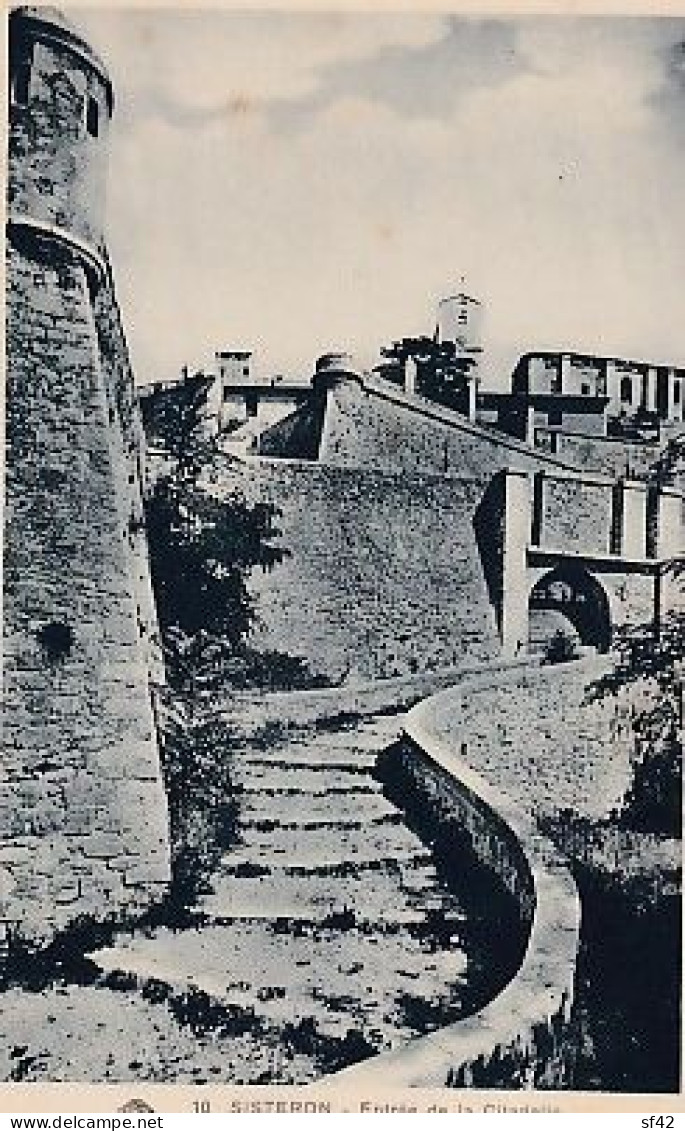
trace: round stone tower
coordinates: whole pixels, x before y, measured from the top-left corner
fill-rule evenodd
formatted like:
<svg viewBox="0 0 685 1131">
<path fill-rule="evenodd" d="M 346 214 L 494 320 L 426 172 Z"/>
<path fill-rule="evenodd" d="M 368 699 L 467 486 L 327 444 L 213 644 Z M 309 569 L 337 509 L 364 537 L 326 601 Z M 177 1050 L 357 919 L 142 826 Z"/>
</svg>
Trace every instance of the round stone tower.
<svg viewBox="0 0 685 1131">
<path fill-rule="evenodd" d="M 4 740 L 0 766 L 0 953 L 3 933 L 43 942 L 79 918 L 135 914 L 163 891 L 169 876 L 168 832 L 154 709 L 156 624 L 143 522 L 142 483 L 142 433 L 128 353 L 103 234 L 108 132 L 113 103 L 111 83 L 104 66 L 74 29 L 56 12 L 44 8 L 14 10 L 10 17 L 9 180 L 6 253 L 7 301 L 6 491 L 4 557 Z"/>
<path fill-rule="evenodd" d="M 92 265 L 101 266 L 108 152 L 108 136 L 113 104 L 112 85 L 104 64 L 62 16 L 50 8 L 18 8 L 10 13 L 9 30 L 10 82 L 10 120 L 8 210 L 11 228 L 28 229 L 36 238 L 47 237 L 81 253 Z"/>
</svg>

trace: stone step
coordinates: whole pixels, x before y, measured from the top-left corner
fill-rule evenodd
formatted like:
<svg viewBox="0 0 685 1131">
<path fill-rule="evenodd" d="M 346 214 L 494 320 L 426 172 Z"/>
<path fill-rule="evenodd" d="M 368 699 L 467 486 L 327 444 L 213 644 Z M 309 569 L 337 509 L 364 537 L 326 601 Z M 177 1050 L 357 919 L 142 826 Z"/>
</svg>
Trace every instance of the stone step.
<svg viewBox="0 0 685 1131">
<path fill-rule="evenodd" d="M 359 842 L 354 845 L 342 846 L 331 843 L 326 851 L 322 851 L 315 842 L 287 853 L 275 849 L 257 854 L 248 847 L 244 851 L 236 850 L 222 860 L 219 874 L 241 876 L 249 873 L 251 869 L 265 869 L 264 874 L 307 875 L 328 875 L 338 877 L 350 874 L 358 870 L 396 870 L 403 863 L 413 864 L 417 859 L 424 859 L 428 864 L 431 860 L 430 852 L 425 848 L 421 854 L 414 846 L 397 847 L 392 851 L 382 844 L 378 849 Z"/>
<path fill-rule="evenodd" d="M 235 781 L 244 788 L 239 797 L 239 844 L 225 854 L 212 882 L 213 889 L 196 907 L 203 915 L 201 927 L 175 932 L 165 928 L 138 934 L 92 956 L 105 969 L 119 969 L 169 983 L 181 995 L 194 985 L 224 1004 L 251 1011 L 266 1033 L 313 1022 L 318 1032 L 340 1038 L 354 1028 L 381 1049 L 412 1039 L 428 1006 L 444 1008 L 440 1021 L 457 1020 L 468 960 L 460 949 L 460 936 L 465 933 L 464 916 L 454 896 L 440 886 L 431 853 L 406 826 L 371 774 L 377 755 L 397 737 L 399 720 L 373 719 L 332 730 L 322 727 L 264 733 L 232 755 Z"/>
<path fill-rule="evenodd" d="M 403 997 L 447 1000 L 456 997 L 465 977 L 466 961 L 455 942 L 451 948 L 431 951 L 407 930 L 372 937 L 355 929 L 346 931 L 312 928 L 296 933 L 258 921 L 231 925 L 229 947 L 224 926 L 206 927 L 199 931 L 172 932 L 160 929 L 149 936 L 128 940 L 94 956 L 103 970 L 122 969 L 144 978 L 154 977 L 174 985 L 185 984 L 199 988 L 225 1003 L 253 1009 L 271 1024 L 297 1023 L 303 1015 L 314 1016 L 321 1031 L 341 1036 L 351 1027 L 363 1028 L 385 1047 L 414 1035 L 404 1016 Z"/>
<path fill-rule="evenodd" d="M 348 819 L 337 819 L 331 815 L 330 807 L 326 806 L 327 817 L 296 820 L 282 820 L 267 816 L 257 816 L 253 819 L 243 814 L 240 819 L 240 828 L 243 833 L 243 840 L 246 841 L 246 836 L 253 830 L 257 833 L 270 833 L 277 830 L 294 831 L 299 829 L 306 832 L 318 830 L 337 829 L 344 831 L 362 831 L 376 826 L 401 824 L 401 816 L 398 812 L 392 811 L 363 821 L 352 816 Z"/>
<path fill-rule="evenodd" d="M 224 873 L 246 861 L 268 865 L 272 870 L 276 868 L 301 868 L 386 859 L 409 860 L 415 857 L 430 859 L 430 852 L 402 824 L 388 823 L 349 828 L 334 824 L 312 829 L 279 829 L 265 832 L 241 827 L 242 844 L 224 855 L 220 868 Z"/>
<path fill-rule="evenodd" d="M 347 768 L 331 769 L 327 767 L 302 767 L 295 769 L 286 769 L 262 763 L 256 764 L 245 762 L 235 766 L 235 778 L 238 784 L 248 791 L 261 790 L 274 793 L 289 792 L 320 794 L 354 792 L 379 792 L 381 787 L 367 772 Z"/>
<path fill-rule="evenodd" d="M 309 822 L 336 819 L 345 822 L 354 821 L 369 822 L 397 814 L 397 809 L 379 792 L 366 787 L 343 794 L 336 794 L 333 801 L 330 795 L 324 792 L 315 794 L 298 792 L 284 793 L 273 792 L 268 794 L 261 790 L 247 791 L 239 797 L 239 818 L 241 825 L 248 825 L 257 820 L 272 820 L 287 826 L 296 823 L 303 827 Z"/>
<path fill-rule="evenodd" d="M 352 912 L 356 922 L 390 927 L 405 922 L 420 922 L 428 911 L 445 911 L 451 914 L 459 913 L 457 901 L 452 895 L 439 887 L 434 869 L 430 863 L 413 861 L 390 868 L 359 869 L 354 873 L 336 877 L 315 873 L 293 875 L 282 871 L 240 877 L 220 874 L 213 878 L 213 893 L 203 898 L 199 909 L 209 916 L 231 919 L 257 918 L 269 920 L 281 918 L 320 922 L 333 914 Z"/>
<path fill-rule="evenodd" d="M 241 751 L 239 758 L 241 768 L 246 765 L 252 767 L 270 767 L 288 774 L 300 769 L 311 769 L 315 771 L 331 770 L 372 775 L 378 756 L 376 752 L 350 752 L 343 750 L 330 750 L 320 747 L 312 748 L 301 747 L 284 749 L 278 748 L 268 751 Z"/>
</svg>

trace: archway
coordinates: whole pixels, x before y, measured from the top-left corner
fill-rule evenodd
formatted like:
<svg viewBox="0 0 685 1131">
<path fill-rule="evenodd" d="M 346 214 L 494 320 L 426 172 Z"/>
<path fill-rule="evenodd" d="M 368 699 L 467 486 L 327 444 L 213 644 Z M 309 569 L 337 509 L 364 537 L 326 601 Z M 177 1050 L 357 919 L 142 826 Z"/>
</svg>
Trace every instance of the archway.
<svg viewBox="0 0 685 1131">
<path fill-rule="evenodd" d="M 611 643 L 611 618 L 608 598 L 602 585 L 582 566 L 571 563 L 562 563 L 539 579 L 532 589 L 528 602 L 529 624 L 529 645 L 532 651 L 545 650 L 553 635 L 560 631 L 579 644 L 596 648 L 600 652 L 607 652 Z"/>
</svg>

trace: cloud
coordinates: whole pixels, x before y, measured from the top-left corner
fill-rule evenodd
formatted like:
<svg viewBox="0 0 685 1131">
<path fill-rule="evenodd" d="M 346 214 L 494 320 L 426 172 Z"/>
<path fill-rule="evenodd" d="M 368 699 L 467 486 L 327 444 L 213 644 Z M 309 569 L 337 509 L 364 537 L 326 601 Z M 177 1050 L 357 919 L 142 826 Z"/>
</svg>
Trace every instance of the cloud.
<svg viewBox="0 0 685 1131">
<path fill-rule="evenodd" d="M 517 353 L 529 348 L 562 346 L 682 362 L 685 358 L 682 322 L 685 251 L 685 148 L 674 124 L 674 92 L 664 95 L 667 53 L 683 38 L 683 23 L 667 29 L 663 21 L 520 20 L 479 38 L 482 45 L 497 43 L 512 64 L 491 63 L 480 82 L 455 73 L 455 48 L 444 47 L 459 25 L 413 17 L 381 24 L 358 17 L 337 45 L 322 46 L 320 17 L 299 17 L 303 25 L 279 40 L 272 17 L 217 24 L 207 15 L 197 35 L 196 73 L 205 43 L 212 67 L 252 51 L 303 55 L 286 89 L 303 91 L 297 130 L 279 130 L 273 112 L 238 102 L 208 116 L 181 78 L 186 38 L 165 27 L 155 34 L 159 54 L 137 45 L 128 58 L 131 103 L 114 132 L 110 194 L 111 244 L 139 378 L 161 377 L 230 345 L 253 346 L 263 368 L 308 370 L 319 351 L 345 345 L 368 357 L 392 336 L 432 329 L 435 300 L 465 274 L 469 286 L 486 300 L 489 367 L 492 379 L 502 384 Z M 153 112 L 147 74 L 130 63 L 141 52 L 151 70 L 173 49 L 175 64 L 156 80 L 160 98 L 183 98 L 186 113 L 198 116 L 199 127 L 179 129 L 178 115 Z M 412 85 L 413 114 L 394 93 L 403 55 L 429 69 L 433 57 L 441 76 Z M 372 82 L 372 56 L 385 74 L 381 84 Z M 456 96 L 437 99 L 437 90 L 449 90 L 452 67 Z M 466 20 L 465 41 L 477 33 Z"/>
<path fill-rule="evenodd" d="M 198 123 L 200 116 L 219 112 L 237 104 L 263 106 L 268 103 L 302 98 L 316 91 L 326 70 L 341 64 L 373 59 L 379 52 L 391 49 L 418 49 L 437 42 L 444 33 L 445 21 L 441 16 L 418 18 L 410 14 L 369 15 L 363 19 L 348 13 L 221 12 L 179 11 L 164 14 L 131 10 L 124 21 L 116 11 L 87 13 L 81 22 L 111 60 L 117 81 L 140 102 L 140 110 L 170 108 Z"/>
</svg>

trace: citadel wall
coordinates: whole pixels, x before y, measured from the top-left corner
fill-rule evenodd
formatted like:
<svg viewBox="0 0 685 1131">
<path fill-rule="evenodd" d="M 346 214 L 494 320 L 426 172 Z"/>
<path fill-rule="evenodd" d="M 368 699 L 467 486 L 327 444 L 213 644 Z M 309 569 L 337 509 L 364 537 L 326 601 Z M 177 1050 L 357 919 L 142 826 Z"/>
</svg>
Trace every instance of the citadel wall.
<svg viewBox="0 0 685 1131">
<path fill-rule="evenodd" d="M 316 460 L 253 459 L 243 468 L 241 484 L 250 498 L 267 500 L 280 509 L 281 543 L 290 556 L 270 573 L 252 577 L 260 619 L 252 638 L 256 647 L 280 649 L 305 658 L 314 672 L 340 678 L 351 672 L 367 677 L 405 675 L 501 654 L 516 655 L 527 645 L 529 591 L 565 555 L 575 556 L 592 571 L 599 569 L 615 625 L 648 622 L 671 598 L 671 588 L 657 595 L 656 562 L 647 561 L 649 510 L 644 484 L 617 485 L 612 478 L 579 471 L 443 409 L 412 398 L 374 378 L 347 375 L 328 375 Z M 669 547 L 659 534 L 657 553 L 675 553 L 682 537 L 677 505 L 668 506 Z M 634 559 L 628 569 L 621 556 Z"/>
<path fill-rule="evenodd" d="M 7 437 L 4 584 L 4 749 L 0 770 L 0 923 L 6 932 L 40 944 L 79 919 L 138 913 L 163 892 L 169 877 L 167 813 L 160 768 L 153 694 L 162 672 L 142 521 L 142 438 L 127 352 L 101 235 L 103 154 L 112 91 L 100 63 L 60 17 L 46 10 L 11 13 L 12 83 L 7 271 Z M 89 134 L 85 117 L 91 96 L 100 107 L 97 137 Z M 17 76 L 28 65 L 29 80 L 18 95 Z"/>
<path fill-rule="evenodd" d="M 223 492 L 238 484 L 249 499 L 273 502 L 279 509 L 280 543 L 290 555 L 270 573 L 253 572 L 249 585 L 257 598 L 259 622 L 250 641 L 259 648 L 273 648 L 306 658 L 312 671 L 338 678 L 357 675 L 366 677 L 404 675 L 499 653 L 495 614 L 489 598 L 472 522 L 482 488 L 477 482 L 427 475 L 394 474 L 376 469 L 335 468 L 313 463 L 253 460 L 240 470 L 227 468 L 218 488 Z"/>
<path fill-rule="evenodd" d="M 365 376 L 331 381 L 319 451 L 319 462 L 333 466 L 373 467 L 398 472 L 466 477 L 484 481 L 499 471 L 512 467 L 520 470 L 534 471 L 567 467 L 562 461 L 535 451 L 522 442 L 471 422 L 461 415 L 422 399 L 408 396 L 385 381 Z"/>
</svg>

